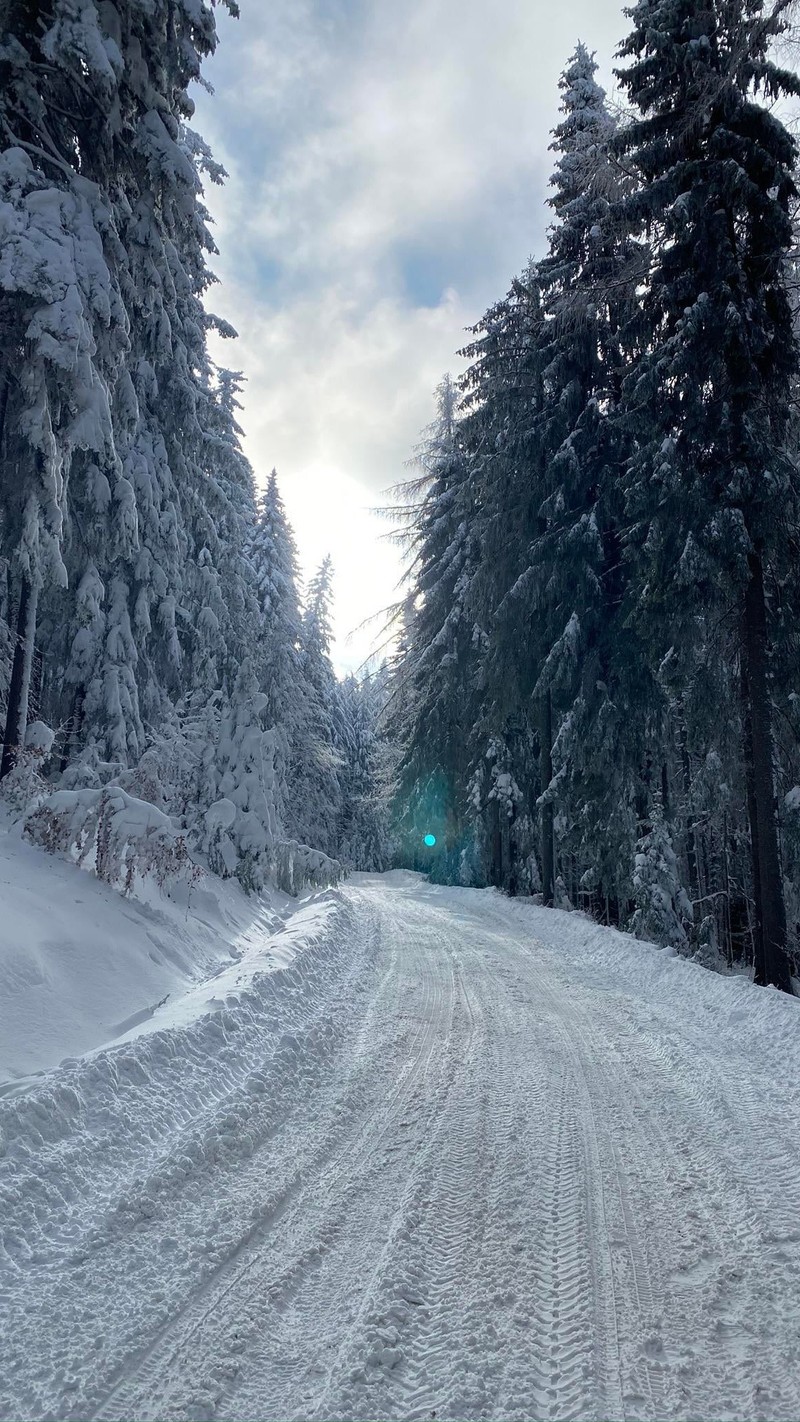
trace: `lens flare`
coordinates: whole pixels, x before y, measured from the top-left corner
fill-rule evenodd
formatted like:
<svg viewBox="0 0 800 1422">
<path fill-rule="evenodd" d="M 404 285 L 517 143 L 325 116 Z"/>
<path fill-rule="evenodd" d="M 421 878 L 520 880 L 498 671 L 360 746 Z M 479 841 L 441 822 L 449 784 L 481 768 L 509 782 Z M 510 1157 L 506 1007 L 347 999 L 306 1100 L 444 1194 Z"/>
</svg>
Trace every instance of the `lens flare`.
<svg viewBox="0 0 800 1422">
<path fill-rule="evenodd" d="M 434 834 L 429 833 L 424 836 L 424 844 L 428 847 L 432 847 L 436 845 L 436 838 Z"/>
</svg>

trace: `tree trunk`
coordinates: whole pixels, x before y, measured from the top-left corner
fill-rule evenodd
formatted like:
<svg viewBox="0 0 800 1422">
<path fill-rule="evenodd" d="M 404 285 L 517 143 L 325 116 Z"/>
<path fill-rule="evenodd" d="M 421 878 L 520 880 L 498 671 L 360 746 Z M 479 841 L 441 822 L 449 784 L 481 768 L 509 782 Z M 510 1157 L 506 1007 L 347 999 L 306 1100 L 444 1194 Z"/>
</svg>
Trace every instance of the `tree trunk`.
<svg viewBox="0 0 800 1422">
<path fill-rule="evenodd" d="M 18 749 L 23 745 L 27 721 L 28 701 L 35 640 L 37 597 L 37 588 L 27 577 L 22 575 L 15 645 L 10 686 L 2 758 L 0 765 L 0 780 L 4 778 L 13 767 Z"/>
<path fill-rule="evenodd" d="M 492 886 L 502 887 L 502 832 L 500 818 L 499 802 L 495 798 L 493 802 L 492 823 L 492 841 L 490 879 Z"/>
<path fill-rule="evenodd" d="M 679 708 L 678 733 L 682 778 L 683 797 L 685 818 L 685 851 L 692 907 L 693 923 L 697 925 L 700 909 L 699 901 L 700 897 L 699 878 L 696 843 L 691 808 L 691 795 L 692 789 L 690 760 L 686 741 L 687 733 L 682 703 Z"/>
<path fill-rule="evenodd" d="M 3 377 L 0 389 L 0 449 L 2 449 L 11 380 L 11 372 L 9 368 Z"/>
<path fill-rule="evenodd" d="M 724 910 L 725 948 L 728 967 L 733 968 L 733 952 L 731 914 L 729 861 L 728 826 L 727 811 L 723 816 L 723 878 Z"/>
<path fill-rule="evenodd" d="M 784 991 L 792 991 L 786 947 L 786 915 L 778 847 L 777 822 L 773 770 L 772 710 L 769 697 L 766 610 L 762 559 L 754 553 L 749 560 L 750 571 L 741 626 L 742 680 L 745 728 L 744 747 L 756 917 L 754 981 L 761 985 L 773 985 Z"/>
<path fill-rule="evenodd" d="M 749 690 L 744 649 L 744 622 L 742 628 L 742 657 L 741 680 L 743 728 L 743 752 L 747 809 L 750 840 L 753 893 L 752 952 L 754 965 L 763 962 L 763 944 L 760 870 L 759 865 L 758 822 L 756 802 Z"/>
<path fill-rule="evenodd" d="M 541 806 L 541 847 L 543 904 L 553 907 L 554 895 L 554 809 L 551 801 Z M 544 793 L 552 780 L 552 702 L 549 688 L 543 695 L 540 702 L 540 777 L 542 794 Z"/>
<path fill-rule="evenodd" d="M 507 820 L 505 831 L 507 852 L 505 886 L 506 891 L 510 897 L 516 896 L 518 889 L 518 875 L 513 832 L 516 816 L 516 809 L 512 803 L 511 813 Z"/>
<path fill-rule="evenodd" d="M 85 686 L 81 683 L 76 689 L 74 698 L 72 715 L 68 724 L 68 729 L 64 744 L 64 749 L 60 767 L 62 773 L 66 770 L 80 743 L 80 734 L 83 718 L 83 713 L 85 697 Z M 415 852 L 415 869 L 416 865 L 416 850 Z"/>
</svg>

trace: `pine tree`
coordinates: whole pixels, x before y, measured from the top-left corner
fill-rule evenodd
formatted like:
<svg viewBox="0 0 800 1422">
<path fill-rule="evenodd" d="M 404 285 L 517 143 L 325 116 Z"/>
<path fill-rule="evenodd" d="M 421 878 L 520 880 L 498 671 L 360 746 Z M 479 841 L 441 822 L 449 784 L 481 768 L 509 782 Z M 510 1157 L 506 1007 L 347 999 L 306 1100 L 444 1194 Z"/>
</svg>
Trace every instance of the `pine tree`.
<svg viewBox="0 0 800 1422">
<path fill-rule="evenodd" d="M 188 91 L 216 44 L 213 0 L 133 0 L 125 6 L 85 0 L 12 1 L 4 6 L 0 64 L 0 520 L 0 686 L 7 709 L 2 775 L 24 742 L 29 705 L 67 729 L 58 759 L 65 784 L 98 789 L 112 782 L 169 810 L 193 839 L 213 852 L 201 816 L 210 814 L 221 867 L 223 840 L 251 887 L 276 870 L 283 814 L 292 811 L 333 848 L 341 808 L 334 731 L 337 688 L 327 653 L 328 592 L 316 586 L 301 629 L 292 542 L 273 478 L 256 528 L 254 482 L 237 423 L 239 377 L 209 359 L 207 333 L 236 334 L 205 308 L 213 247 L 202 184 L 224 178 L 204 142 L 188 126 L 194 108 Z M 291 883 L 335 872 L 310 851 L 290 852 L 284 866 Z M 314 783 L 309 812 L 291 783 L 295 761 Z"/>
<path fill-rule="evenodd" d="M 364 872 L 382 872 L 388 868 L 390 857 L 389 815 L 387 778 L 388 760 L 378 723 L 384 694 L 383 678 L 379 675 L 359 680 L 353 676 L 347 677 L 337 691 L 337 743 L 342 762 L 339 778 L 341 793 L 341 809 L 337 834 L 337 855 L 348 868 Z"/>
<path fill-rule="evenodd" d="M 55 0 L 42 7 L 11 5 L 1 61 L 3 138 L 10 144 L 2 158 L 3 213 L 8 232 L 0 273 L 3 349 L 9 360 L 2 373 L 2 453 L 17 475 L 3 484 L 3 543 L 12 549 L 19 638 L 9 705 L 6 763 L 23 724 L 37 618 L 41 619 L 47 644 L 51 714 L 71 725 L 71 750 L 97 743 L 103 754 L 135 761 L 146 745 L 146 725 L 157 725 L 184 690 L 187 673 L 212 686 L 223 676 L 223 654 L 243 654 L 248 613 L 242 525 L 252 523 L 252 478 L 239 448 L 231 380 L 224 371 L 216 379 L 206 352 L 206 332 L 215 321 L 202 307 L 210 279 L 205 256 L 213 247 L 201 198 L 201 172 L 218 181 L 222 173 L 186 122 L 193 108 L 186 90 L 216 43 L 210 4 L 135 3 L 124 8 Z M 91 658 L 83 636 L 71 653 L 84 616 L 74 600 L 87 575 L 100 599 Z"/>
<path fill-rule="evenodd" d="M 268 713 L 273 722 L 290 721 L 299 678 L 299 651 L 301 636 L 301 615 L 298 588 L 297 554 L 293 535 L 287 520 L 277 481 L 277 471 L 273 469 L 259 504 L 258 515 L 249 547 L 249 557 L 252 565 L 259 610 L 259 654 L 263 667 L 263 688 L 268 698 Z"/>
<path fill-rule="evenodd" d="M 124 324 L 110 329 L 121 313 L 101 234 L 104 218 L 101 201 L 56 156 L 45 173 L 36 168 L 28 150 L 36 146 L 22 139 L 0 156 L 0 203 L 2 212 L 0 278 L 3 295 L 0 314 L 4 361 L 0 377 L 3 414 L 0 447 L 8 476 L 2 482 L 2 527 L 5 546 L 13 551 L 11 562 L 17 589 L 16 639 L 1 774 L 7 773 L 24 735 L 40 598 L 47 585 L 63 589 L 68 580 L 64 557 L 67 492 L 73 462 L 80 464 L 84 450 L 114 471 L 109 385 L 125 344 Z M 22 89 L 29 105 L 33 102 L 23 81 L 25 52 L 18 44 L 5 68 L 8 87 L 0 101 L 0 119 Z"/>
<path fill-rule="evenodd" d="M 653 262 L 637 321 L 647 350 L 626 380 L 625 403 L 639 443 L 627 490 L 637 597 L 630 599 L 646 635 L 667 647 L 686 635 L 696 599 L 737 617 L 756 926 L 756 981 L 790 989 L 773 775 L 773 715 L 769 685 L 770 569 L 785 558 L 782 531 L 795 516 L 792 476 L 784 452 L 791 380 L 797 366 L 791 314 L 782 279 L 792 233 L 788 213 L 796 148 L 781 120 L 758 100 L 800 93 L 800 81 L 771 62 L 767 46 L 785 27 L 785 2 L 767 11 L 760 1 L 641 0 L 632 10 L 633 30 L 619 53 L 631 62 L 618 76 L 640 115 L 618 136 L 618 147 L 641 172 L 641 187 L 624 208 L 655 236 Z"/>
<path fill-rule="evenodd" d="M 226 674 L 252 653 L 252 633 L 257 617 L 257 601 L 247 549 L 252 536 L 256 514 L 253 471 L 241 448 L 241 431 L 236 418 L 242 376 L 225 369 L 215 367 L 199 390 L 202 402 L 199 414 L 202 436 L 193 478 L 193 503 L 189 530 L 194 551 L 185 590 L 186 601 L 195 608 L 193 636 L 187 639 L 192 685 L 211 689 L 220 685 Z"/>
<path fill-rule="evenodd" d="M 437 412 L 414 456 L 421 475 L 404 490 L 408 502 L 410 567 L 417 596 L 409 614 L 407 663 L 403 675 L 408 678 L 407 701 L 414 711 L 407 729 L 407 752 L 399 768 L 402 834 L 420 844 L 426 832 L 436 834 L 436 873 L 451 875 L 464 849 L 468 827 L 464 787 L 470 762 L 470 722 L 473 637 L 470 597 L 473 557 L 467 460 L 460 439 L 456 409 L 457 392 L 447 376 L 436 391 Z"/>
<path fill-rule="evenodd" d="M 301 669 L 304 700 L 302 721 L 298 727 L 293 748 L 292 797 L 288 812 L 291 828 L 297 838 L 333 857 L 337 856 L 337 826 L 341 810 L 340 759 L 336 733 L 338 688 L 330 657 L 331 639 L 332 566 L 330 558 L 326 558 L 309 584 L 301 625 Z"/>
<path fill-rule="evenodd" d="M 681 883 L 679 868 L 668 827 L 665 822 L 662 807 L 657 797 L 652 810 L 650 824 L 637 845 L 634 878 L 634 894 L 636 906 L 631 927 L 638 936 L 658 943 L 662 946 L 685 948 L 687 941 L 685 924 L 691 917 L 691 906 Z"/>
<path fill-rule="evenodd" d="M 275 793 L 274 734 L 265 724 L 266 697 L 258 688 L 252 663 L 246 659 L 239 668 L 230 701 L 222 715 L 218 742 L 214 759 L 216 774 L 216 804 L 228 802 L 235 807 L 235 814 L 223 814 L 224 806 L 216 811 L 216 819 L 210 823 L 206 814 L 206 828 L 223 829 L 237 852 L 236 874 L 247 891 L 260 891 L 267 882 L 279 835 L 279 825 Z"/>
<path fill-rule="evenodd" d="M 304 723 L 308 710 L 308 698 L 301 652 L 301 613 L 299 604 L 297 558 L 293 535 L 288 523 L 278 487 L 277 474 L 273 468 L 259 504 L 258 515 L 248 549 L 258 607 L 256 622 L 257 660 L 260 684 L 267 698 L 267 719 L 277 732 L 277 771 L 283 818 L 295 829 L 294 806 L 299 803 L 300 791 L 295 783 Z"/>
<path fill-rule="evenodd" d="M 521 866 L 530 863 L 538 830 L 541 877 L 537 863 L 534 879 L 544 878 L 546 898 L 552 893 L 551 863 L 545 851 L 552 839 L 547 830 L 548 811 L 537 805 L 545 763 L 541 718 L 543 704 L 533 694 L 547 647 L 545 604 L 531 572 L 531 552 L 539 528 L 546 473 L 546 452 L 538 431 L 544 393 L 541 355 L 544 315 L 537 269 L 531 265 L 502 301 L 493 306 L 475 329 L 476 340 L 463 352 L 473 361 L 463 381 L 465 416 L 462 435 L 470 466 L 470 492 L 474 513 L 470 533 L 478 553 L 472 581 L 474 663 L 478 708 L 473 711 L 471 801 L 482 822 L 476 836 L 482 843 L 485 879 L 504 888 L 516 888 Z M 513 782 L 526 787 L 525 807 L 511 822 L 500 813 L 490 768 L 496 764 L 498 752 Z"/>
<path fill-rule="evenodd" d="M 621 336 L 635 304 L 635 287 L 642 270 L 642 253 L 615 209 L 628 182 L 609 152 L 615 127 L 596 77 L 596 64 L 583 45 L 578 45 L 560 81 L 563 119 L 554 132 L 551 147 L 557 156 L 550 202 L 555 216 L 546 255 L 536 268 L 545 318 L 539 342 L 542 388 L 541 411 L 535 426 L 544 464 L 536 532 L 531 544 L 526 581 L 543 621 L 541 670 L 534 692 L 540 703 L 544 843 L 548 850 L 557 806 L 570 829 L 560 851 L 577 857 L 580 875 L 591 870 L 593 892 L 606 901 L 621 897 L 619 866 L 632 851 L 629 816 L 619 816 L 621 783 L 635 779 L 648 700 L 631 682 L 642 663 L 641 651 L 620 613 L 623 587 L 621 547 L 624 518 L 620 480 L 629 448 L 614 415 L 627 356 Z M 618 827 L 610 854 L 597 853 L 614 822 Z M 543 850 L 545 902 L 548 897 L 547 853 Z M 632 797 L 632 789 L 623 792 L 623 804 Z"/>
</svg>

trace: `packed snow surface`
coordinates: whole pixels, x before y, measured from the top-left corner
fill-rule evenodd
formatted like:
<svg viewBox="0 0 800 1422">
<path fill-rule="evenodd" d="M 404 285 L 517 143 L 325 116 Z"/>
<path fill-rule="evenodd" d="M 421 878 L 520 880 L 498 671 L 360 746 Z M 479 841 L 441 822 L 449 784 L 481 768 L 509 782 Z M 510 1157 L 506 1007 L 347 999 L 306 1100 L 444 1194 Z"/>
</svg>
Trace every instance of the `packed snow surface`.
<svg viewBox="0 0 800 1422">
<path fill-rule="evenodd" d="M 17 1419 L 436 1419 L 797 1419 L 800 1415 L 799 1004 L 774 992 L 716 975 L 581 918 L 480 891 L 437 888 L 410 874 L 358 878 L 301 909 L 287 927 L 293 948 L 279 967 L 280 934 L 201 990 L 120 1040 L 9 1092 L 3 1100 L 0 1415 Z"/>
</svg>

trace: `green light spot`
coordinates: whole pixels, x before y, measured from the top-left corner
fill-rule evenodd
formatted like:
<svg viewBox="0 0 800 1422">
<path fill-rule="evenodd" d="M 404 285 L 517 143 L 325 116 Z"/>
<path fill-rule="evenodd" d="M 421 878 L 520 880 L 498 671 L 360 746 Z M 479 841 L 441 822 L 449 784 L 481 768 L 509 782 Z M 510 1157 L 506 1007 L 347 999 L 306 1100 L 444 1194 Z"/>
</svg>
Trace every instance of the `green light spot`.
<svg viewBox="0 0 800 1422">
<path fill-rule="evenodd" d="M 432 847 L 436 845 L 436 838 L 434 834 L 429 833 L 424 836 L 424 844 L 429 847 Z"/>
</svg>

